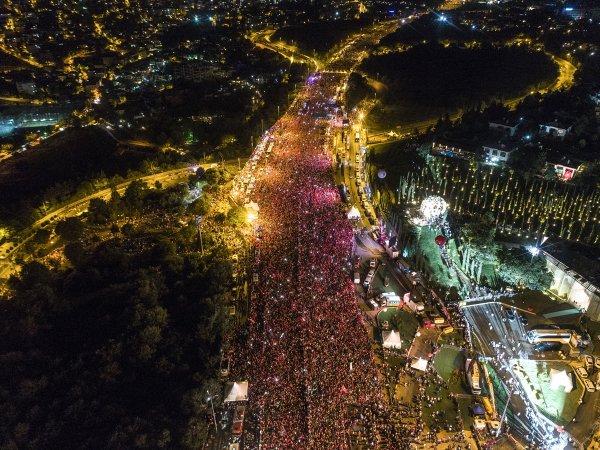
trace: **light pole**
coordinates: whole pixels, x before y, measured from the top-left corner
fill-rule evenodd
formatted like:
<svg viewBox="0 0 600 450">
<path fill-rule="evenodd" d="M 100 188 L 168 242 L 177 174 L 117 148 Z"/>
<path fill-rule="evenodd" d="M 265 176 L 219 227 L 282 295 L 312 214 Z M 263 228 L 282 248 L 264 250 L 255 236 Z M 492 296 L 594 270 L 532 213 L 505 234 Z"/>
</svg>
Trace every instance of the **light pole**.
<svg viewBox="0 0 600 450">
<path fill-rule="evenodd" d="M 201 255 L 203 255 L 203 244 L 201 230 L 201 224 L 203 219 L 202 216 L 196 216 L 195 221 L 196 221 L 198 237 L 199 239 L 201 250 Z"/>
<path fill-rule="evenodd" d="M 507 410 L 510 400 L 510 398 L 512 394 L 512 389 L 507 390 L 507 396 L 506 403 L 498 428 L 497 432 L 496 433 L 496 438 L 498 438 L 500 434 L 502 427 L 504 421 L 506 416 Z"/>
<path fill-rule="evenodd" d="M 215 428 L 215 433 L 219 433 L 218 432 L 216 417 L 214 407 L 213 398 L 213 394 L 212 396 L 208 390 L 207 391 L 207 396 L 208 394 L 207 400 L 210 401 L 212 412 L 213 420 Z"/>
</svg>

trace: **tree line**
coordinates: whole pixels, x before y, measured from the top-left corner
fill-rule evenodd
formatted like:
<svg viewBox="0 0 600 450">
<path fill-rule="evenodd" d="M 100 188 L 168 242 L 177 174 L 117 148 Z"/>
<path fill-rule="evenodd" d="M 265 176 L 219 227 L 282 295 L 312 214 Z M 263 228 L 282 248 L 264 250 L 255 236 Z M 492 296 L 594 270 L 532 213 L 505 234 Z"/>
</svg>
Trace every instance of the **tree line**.
<svg viewBox="0 0 600 450">
<path fill-rule="evenodd" d="M 228 300 L 232 269 L 226 248 L 207 236 L 204 256 L 197 251 L 196 228 L 188 208 L 201 208 L 197 200 L 190 203 L 190 187 L 185 184 L 163 189 L 159 184 L 153 188 L 134 180 L 122 196 L 115 192 L 109 200 L 93 199 L 86 217 L 67 218 L 57 224 L 54 231 L 61 245 L 47 256 L 25 264 L 20 274 L 9 281 L 9 290 L 0 301 L 0 403 L 3 410 L 0 438 L 1 448 L 197 448 L 203 444 L 207 430 L 206 391 L 218 392 L 216 377 L 223 334 L 226 327 L 224 305 Z M 201 181 L 225 182 L 221 173 L 194 175 L 191 184 Z"/>
</svg>

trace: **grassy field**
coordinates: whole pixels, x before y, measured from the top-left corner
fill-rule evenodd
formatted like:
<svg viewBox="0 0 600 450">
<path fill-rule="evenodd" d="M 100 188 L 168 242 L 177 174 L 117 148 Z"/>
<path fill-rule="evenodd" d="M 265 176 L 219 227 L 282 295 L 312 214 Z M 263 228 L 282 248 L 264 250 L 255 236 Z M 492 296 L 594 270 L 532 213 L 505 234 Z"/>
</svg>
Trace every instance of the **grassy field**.
<svg viewBox="0 0 600 450">
<path fill-rule="evenodd" d="M 422 411 L 423 420 L 430 428 L 435 425 L 442 428 L 446 428 L 446 424 L 450 424 L 455 430 L 458 425 L 456 420 L 457 412 L 456 408 L 452 400 L 448 397 L 451 391 L 447 388 L 441 386 L 432 381 L 427 383 L 425 394 L 436 399 L 429 407 L 426 399 L 424 403 Z"/>
<path fill-rule="evenodd" d="M 420 237 L 418 243 L 431 270 L 433 280 L 441 285 L 448 287 L 455 287 L 459 288 L 460 284 L 455 272 L 447 267 L 442 259 L 439 248 L 434 239 L 439 234 L 439 230 L 433 230 L 428 227 L 421 227 Z M 458 254 L 455 243 L 452 239 L 447 245 L 453 254 Z"/>
<path fill-rule="evenodd" d="M 564 392 L 562 388 L 555 390 L 551 389 L 549 372 L 551 368 L 558 370 L 566 370 L 568 374 L 573 371 L 567 363 L 561 362 L 552 362 L 525 360 L 520 360 L 518 364 L 522 367 L 525 375 L 519 375 L 527 393 L 542 413 L 551 420 L 560 425 L 565 425 L 572 421 L 584 392 L 583 386 L 578 382 L 573 390 L 569 393 Z M 533 388 L 528 381 L 529 379 L 534 384 Z"/>
<path fill-rule="evenodd" d="M 399 332 L 402 342 L 402 349 L 408 349 L 415 335 L 415 333 L 418 327 L 418 322 L 414 314 L 410 311 L 390 307 L 386 310 L 382 310 L 378 316 L 378 323 L 381 325 L 385 321 L 389 322 L 391 328 Z"/>
<path fill-rule="evenodd" d="M 433 364 L 435 369 L 448 384 L 451 392 L 459 394 L 466 394 L 470 393 L 466 389 L 463 376 L 464 372 L 463 370 L 465 362 L 465 355 L 459 348 L 453 347 L 443 347 L 435 356 Z"/>
</svg>

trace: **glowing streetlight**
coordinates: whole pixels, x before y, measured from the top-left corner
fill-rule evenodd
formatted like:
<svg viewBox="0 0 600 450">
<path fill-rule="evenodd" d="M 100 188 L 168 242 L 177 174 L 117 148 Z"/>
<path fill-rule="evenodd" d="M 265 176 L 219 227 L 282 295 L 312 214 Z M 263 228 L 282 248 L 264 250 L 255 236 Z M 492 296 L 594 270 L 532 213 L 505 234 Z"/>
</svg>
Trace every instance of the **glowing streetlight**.
<svg viewBox="0 0 600 450">
<path fill-rule="evenodd" d="M 247 214 L 247 218 L 246 218 L 248 223 L 251 224 L 258 218 L 258 214 L 254 211 L 253 210 L 249 210 Z"/>
</svg>

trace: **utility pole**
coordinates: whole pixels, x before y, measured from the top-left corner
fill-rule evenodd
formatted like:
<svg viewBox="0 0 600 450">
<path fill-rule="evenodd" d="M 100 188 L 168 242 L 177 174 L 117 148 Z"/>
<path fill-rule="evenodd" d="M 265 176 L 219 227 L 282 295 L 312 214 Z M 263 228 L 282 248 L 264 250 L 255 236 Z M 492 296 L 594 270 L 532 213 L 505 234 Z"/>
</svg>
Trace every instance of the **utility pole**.
<svg viewBox="0 0 600 450">
<path fill-rule="evenodd" d="M 506 416 L 507 410 L 510 400 L 510 398 L 512 394 L 512 389 L 509 389 L 507 393 L 506 405 L 505 405 L 501 418 L 498 429 L 496 433 L 496 438 L 498 438 L 500 434 L 502 427 L 504 421 Z"/>
<path fill-rule="evenodd" d="M 201 251 L 201 255 L 203 255 L 204 254 L 203 249 L 203 244 L 201 230 L 201 224 L 203 219 L 202 216 L 196 216 L 195 221 L 196 221 L 198 237 L 200 244 Z"/>
</svg>

